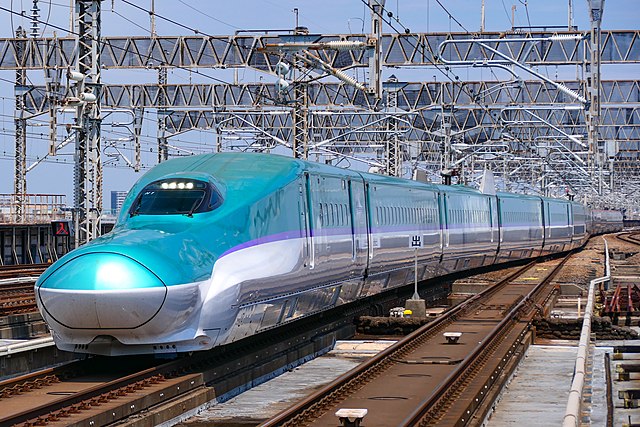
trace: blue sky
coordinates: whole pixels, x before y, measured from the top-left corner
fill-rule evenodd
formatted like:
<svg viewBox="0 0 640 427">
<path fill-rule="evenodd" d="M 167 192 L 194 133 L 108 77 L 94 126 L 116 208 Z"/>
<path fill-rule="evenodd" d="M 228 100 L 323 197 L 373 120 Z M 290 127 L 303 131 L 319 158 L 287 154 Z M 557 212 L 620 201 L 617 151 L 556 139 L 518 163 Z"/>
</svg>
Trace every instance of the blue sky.
<svg viewBox="0 0 640 427">
<path fill-rule="evenodd" d="M 295 23 L 293 9 L 298 8 L 300 25 L 307 26 L 312 33 L 339 34 L 369 32 L 370 14 L 361 0 L 285 1 L 268 0 L 254 1 L 156 0 L 156 12 L 190 28 L 212 35 L 231 34 L 240 29 L 290 29 Z M 503 31 L 511 28 L 511 6 L 516 4 L 515 26 L 567 25 L 567 1 L 547 0 L 528 0 L 526 8 L 523 0 L 486 0 L 486 31 Z M 436 0 L 387 0 L 386 7 L 402 24 L 413 32 L 431 32 L 464 31 L 443 9 Z M 0 79 L 0 193 L 11 193 L 13 189 L 13 85 Z M 60 193 L 69 195 L 67 203 L 72 204 L 72 152 L 70 145 L 58 159 L 58 163 L 43 163 L 28 175 L 28 192 L 33 193 Z M 120 0 L 104 0 L 102 35 L 149 35 L 149 15 Z M 640 21 L 640 0 L 606 0 L 603 24 L 604 29 L 637 29 Z M 480 31 L 480 0 L 439 0 L 467 31 Z M 128 169 L 106 167 L 104 172 L 105 208 L 109 207 L 109 190 L 127 190 L 140 175 Z M 69 0 L 40 0 L 41 19 L 65 28 L 69 25 Z M 158 76 L 152 71 L 138 70 L 134 71 L 110 71 L 103 73 L 103 83 L 155 82 Z M 46 152 L 48 128 L 42 122 L 40 126 L 30 126 L 28 143 L 29 157 L 37 157 Z M 0 37 L 12 37 L 12 29 L 20 25 L 27 28 L 31 26 L 29 20 L 0 11 Z M 574 23 L 583 31 L 589 28 L 587 0 L 574 0 Z M 191 132 L 175 137 L 177 143 L 210 143 L 213 148 L 214 135 L 210 132 Z M 194 33 L 157 17 L 156 22 L 158 35 L 189 35 Z M 15 11 L 24 10 L 29 16 L 33 0 L 0 0 L 0 5 Z M 185 83 L 190 78 L 198 82 L 198 77 L 179 70 L 169 73 L 169 83 Z M 637 68 L 618 67 L 615 77 L 637 78 Z M 207 73 L 227 81 L 231 80 L 229 71 L 208 70 Z M 155 138 L 155 128 L 142 129 L 148 144 L 152 144 Z M 32 83 L 41 84 L 43 80 L 42 72 L 28 72 Z M 144 9 L 150 8 L 151 0 L 128 0 Z M 0 78 L 13 81 L 15 75 L 13 71 L 1 71 Z M 255 77 L 254 71 L 247 71 L 239 76 L 251 82 Z M 40 25 L 40 31 L 49 37 L 54 29 Z M 103 135 L 114 138 L 119 136 L 103 129 Z M 147 164 L 151 164 L 155 155 L 147 155 Z M 430 76 L 435 73 L 428 70 L 419 72 Z M 393 32 L 386 24 L 383 32 Z"/>
</svg>

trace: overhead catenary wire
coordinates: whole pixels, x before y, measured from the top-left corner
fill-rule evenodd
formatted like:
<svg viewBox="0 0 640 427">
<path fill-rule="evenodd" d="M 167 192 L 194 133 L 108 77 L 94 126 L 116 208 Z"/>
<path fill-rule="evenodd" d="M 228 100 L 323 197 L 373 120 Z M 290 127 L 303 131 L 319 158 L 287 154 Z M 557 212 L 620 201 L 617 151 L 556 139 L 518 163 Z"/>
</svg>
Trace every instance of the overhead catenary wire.
<svg viewBox="0 0 640 427">
<path fill-rule="evenodd" d="M 231 84 L 221 79 L 217 79 L 214 77 L 209 76 L 204 73 L 201 73 L 185 67 L 179 67 L 172 66 L 175 68 L 183 69 L 193 73 L 201 75 L 207 78 L 209 78 L 221 82 L 219 83 L 227 84 Z M 445 77 L 455 83 L 449 74 L 449 69 L 445 72 L 441 70 L 437 64 L 433 65 L 441 72 L 445 75 Z M 402 24 L 398 18 L 397 17 L 393 19 L 401 26 L 405 29 L 405 34 L 407 29 L 403 24 L 402 26 Z M 466 30 L 459 22 L 449 14 L 461 27 L 462 28 Z M 190 30 L 195 32 L 198 33 L 198 30 L 185 26 L 186 28 L 190 28 Z M 463 85 L 462 90 L 468 91 L 467 90 Z M 131 4 L 131 3 L 125 0 L 123 1 L 126 3 Z M 392 28 L 398 32 L 397 29 L 395 29 L 392 25 Z M 439 4 L 444 8 L 440 2 L 438 1 Z M 113 46 L 111 47 L 115 47 L 110 44 L 109 42 L 108 45 Z M 153 58 L 151 54 L 150 56 L 148 57 Z M 163 18 L 165 17 L 158 16 L 158 17 Z M 202 33 L 202 34 L 207 35 L 206 33 Z M 140 9 L 144 10 L 146 9 L 142 8 Z M 471 97 L 472 100 L 475 97 Z M 120 16 L 124 18 L 121 14 Z M 452 74 L 455 76 L 454 72 Z M 457 81 L 457 77 L 456 75 L 456 79 Z M 447 13 L 449 13 L 448 10 Z M 446 12 L 446 7 L 445 10 Z M 414 46 L 415 48 L 415 43 Z M 123 50 L 125 49 L 120 49 Z"/>
<path fill-rule="evenodd" d="M 450 19 L 451 19 L 466 32 L 469 33 L 469 30 L 466 29 L 462 23 L 455 18 L 441 2 L 440 0 L 436 0 L 436 1 L 441 8 L 446 12 Z"/>
</svg>

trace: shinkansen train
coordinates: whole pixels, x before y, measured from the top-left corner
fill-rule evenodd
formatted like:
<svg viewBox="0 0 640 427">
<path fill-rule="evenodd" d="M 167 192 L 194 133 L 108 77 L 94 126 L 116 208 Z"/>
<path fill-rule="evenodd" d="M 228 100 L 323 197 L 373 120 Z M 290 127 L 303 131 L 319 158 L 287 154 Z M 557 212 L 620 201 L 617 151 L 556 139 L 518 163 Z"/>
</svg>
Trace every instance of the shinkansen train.
<svg viewBox="0 0 640 427">
<path fill-rule="evenodd" d="M 490 195 L 466 187 L 435 185 L 348 170 L 274 155 L 239 153 L 219 153 L 173 159 L 158 165 L 142 177 L 129 192 L 113 231 L 67 254 L 48 269 L 35 284 L 38 307 L 51 328 L 58 348 L 68 351 L 110 355 L 189 352 L 226 344 L 311 314 L 411 283 L 414 276 L 414 256 L 417 250 L 419 280 L 424 280 L 453 272 L 570 250 L 584 244 L 592 230 L 591 212 L 583 206 L 571 201 L 505 193 Z M 608 223 L 608 218 L 600 214 L 598 221 Z M 609 230 L 622 227 L 617 221 Z"/>
<path fill-rule="evenodd" d="M 593 209 L 591 211 L 592 221 L 591 230 L 592 234 L 596 234 L 609 233 L 621 230 L 623 226 L 623 216 L 620 211 L 610 210 L 599 210 Z"/>
</svg>

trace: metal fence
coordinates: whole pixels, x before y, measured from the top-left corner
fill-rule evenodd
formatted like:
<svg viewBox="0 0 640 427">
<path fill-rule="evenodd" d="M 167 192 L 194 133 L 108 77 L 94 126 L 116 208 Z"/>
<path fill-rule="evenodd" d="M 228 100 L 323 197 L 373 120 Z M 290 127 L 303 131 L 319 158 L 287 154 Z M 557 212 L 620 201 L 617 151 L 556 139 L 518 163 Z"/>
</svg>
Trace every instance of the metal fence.
<svg viewBox="0 0 640 427">
<path fill-rule="evenodd" d="M 66 195 L 54 194 L 25 194 L 21 195 L 11 194 L 0 194 L 0 224 L 41 224 L 50 222 L 56 220 L 72 220 L 72 214 L 66 202 Z M 18 219 L 19 206 L 22 206 L 22 220 Z"/>
</svg>

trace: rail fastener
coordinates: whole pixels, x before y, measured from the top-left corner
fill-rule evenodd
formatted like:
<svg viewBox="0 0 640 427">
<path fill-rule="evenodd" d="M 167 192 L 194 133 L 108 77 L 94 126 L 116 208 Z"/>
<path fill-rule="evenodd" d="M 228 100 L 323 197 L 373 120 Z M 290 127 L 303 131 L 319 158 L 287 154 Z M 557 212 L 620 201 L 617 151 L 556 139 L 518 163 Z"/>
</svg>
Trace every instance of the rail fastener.
<svg viewBox="0 0 640 427">
<path fill-rule="evenodd" d="M 640 398 L 640 389 L 629 389 L 627 390 L 620 390 L 618 393 L 618 397 L 624 400 L 624 408 L 628 409 L 631 408 L 638 408 L 638 401 Z"/>
<path fill-rule="evenodd" d="M 640 373 L 640 364 L 621 364 L 616 367 L 616 371 L 618 374 L 618 381 L 630 381 L 630 373 Z"/>
</svg>

